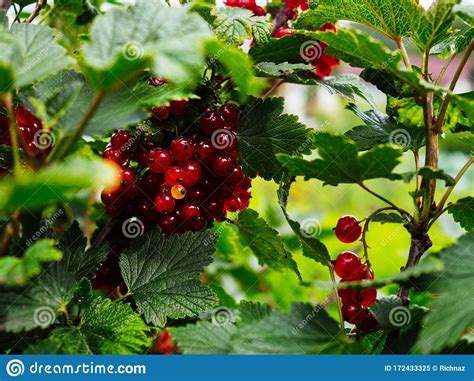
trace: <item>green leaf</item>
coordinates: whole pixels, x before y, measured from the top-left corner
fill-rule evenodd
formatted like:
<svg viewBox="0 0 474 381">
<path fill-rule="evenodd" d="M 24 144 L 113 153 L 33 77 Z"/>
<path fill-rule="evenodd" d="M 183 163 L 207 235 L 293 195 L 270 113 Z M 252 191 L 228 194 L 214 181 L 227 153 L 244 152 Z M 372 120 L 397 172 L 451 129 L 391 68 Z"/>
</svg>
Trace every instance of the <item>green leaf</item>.
<svg viewBox="0 0 474 381">
<path fill-rule="evenodd" d="M 470 27 L 467 31 L 460 32 L 454 35 L 447 38 L 431 48 L 430 53 L 432 55 L 438 55 L 441 59 L 446 59 L 452 56 L 451 55 L 459 53 L 463 51 L 467 48 L 474 37 L 474 28 Z"/>
<path fill-rule="evenodd" d="M 196 316 L 200 313 L 214 306 L 217 300 L 216 295 L 206 286 L 201 285 L 197 277 L 202 271 L 204 267 L 211 263 L 216 241 L 216 234 L 212 232 L 193 233 L 188 232 L 180 236 L 174 235 L 167 239 L 159 232 L 154 231 L 137 239 L 120 257 L 120 267 L 125 282 L 137 305 L 139 312 L 144 315 L 146 321 L 159 326 L 165 326 L 167 318 L 179 318 L 187 316 Z"/>
<path fill-rule="evenodd" d="M 390 95 L 396 98 L 416 97 L 417 93 L 411 85 L 404 82 L 400 80 L 393 75 L 382 69 L 365 68 L 360 75 L 364 80 L 373 84 L 380 90 L 386 94 Z M 422 72 L 417 66 L 412 65 L 412 69 L 417 72 Z"/>
<path fill-rule="evenodd" d="M 241 103 L 245 103 L 249 95 L 258 95 L 264 85 L 257 80 L 254 76 L 253 64 L 245 53 L 239 49 L 225 44 L 217 40 L 211 40 L 206 43 L 206 48 L 212 59 L 219 61 L 225 68 L 227 72 L 238 89 Z"/>
<path fill-rule="evenodd" d="M 296 116 L 284 113 L 283 98 L 272 98 L 260 99 L 252 98 L 250 102 L 242 112 L 238 133 L 238 140 L 239 160 L 247 175 L 254 177 L 258 174 L 267 180 L 276 179 L 281 175 L 281 168 L 275 156 L 277 153 L 297 154 L 301 155 L 307 151 L 308 142 L 306 136 L 308 131 L 303 124 L 299 123 Z"/>
<path fill-rule="evenodd" d="M 317 20 L 344 20 L 357 22 L 371 27 L 385 34 L 389 37 L 395 40 L 399 40 L 403 37 L 411 34 L 413 19 L 417 19 L 424 10 L 419 6 L 417 1 L 407 0 L 366 0 L 362 2 L 355 0 L 319 0 L 315 9 L 311 9 L 307 14 Z"/>
<path fill-rule="evenodd" d="M 6 209 L 13 210 L 19 207 L 25 207 L 33 209 L 40 208 L 55 202 L 63 202 L 66 200 L 71 200 L 80 190 L 93 188 L 97 189 L 106 186 L 114 185 L 118 175 L 115 168 L 106 163 L 101 160 L 90 160 L 78 157 L 65 162 L 51 165 L 46 168 L 35 173 L 34 176 L 28 172 L 23 172 L 15 178 L 11 178 L 4 180 L 0 186 L 0 209 Z"/>
<path fill-rule="evenodd" d="M 336 186 L 341 183 L 359 183 L 371 179 L 377 178 L 400 179 L 400 175 L 392 173 L 393 169 L 398 165 L 401 154 L 400 150 L 390 146 L 384 146 L 380 145 L 374 147 L 362 155 L 358 155 L 358 147 L 355 142 L 340 135 L 335 135 L 326 132 L 322 132 L 313 135 L 313 141 L 319 152 L 320 158 L 309 161 L 308 160 L 283 154 L 277 155 L 278 159 L 291 175 L 296 176 L 304 176 L 306 179 L 315 178 L 320 180 L 327 184 Z"/>
<path fill-rule="evenodd" d="M 41 272 L 41 266 L 42 262 L 57 261 L 62 258 L 62 252 L 55 248 L 55 242 L 51 239 L 42 239 L 35 242 L 27 248 L 21 257 L 8 256 L 0 259 L 0 285 L 5 285 L 8 287 L 23 285 L 27 280 Z"/>
<path fill-rule="evenodd" d="M 442 169 L 425 166 L 427 167 L 423 167 L 418 170 L 418 174 L 422 177 L 427 180 L 433 180 L 437 179 L 444 180 L 446 186 L 451 186 L 455 184 L 455 181 L 453 177 L 445 173 Z"/>
<path fill-rule="evenodd" d="M 276 78 L 281 77 L 288 77 L 295 73 L 302 71 L 307 71 L 313 69 L 311 65 L 301 63 L 291 64 L 287 62 L 278 63 L 278 64 L 271 62 L 261 62 L 256 65 L 258 71 L 258 75 L 266 77 Z"/>
<path fill-rule="evenodd" d="M 302 35 L 288 35 L 280 38 L 272 38 L 265 44 L 254 46 L 250 49 L 249 54 L 256 63 L 267 62 L 272 62 L 276 64 L 287 62 L 292 64 L 299 63 L 309 63 L 304 60 L 304 56 L 301 52 L 301 46 L 312 39 L 310 37 Z"/>
<path fill-rule="evenodd" d="M 63 327 L 54 329 L 46 340 L 30 347 L 27 352 L 33 354 L 135 354 L 142 354 L 148 348 L 151 343 L 150 329 L 132 309 L 129 304 L 116 302 L 98 297 L 83 311 L 79 327 Z"/>
<path fill-rule="evenodd" d="M 195 324 L 189 324 L 183 327 L 171 327 L 169 330 L 174 340 L 178 343 L 180 348 L 184 354 L 227 354 L 232 352 L 231 339 L 236 331 L 236 327 L 232 324 L 217 324 L 207 321 L 200 321 Z"/>
<path fill-rule="evenodd" d="M 454 5 L 459 4 L 461 0 L 435 0 L 429 8 L 428 10 L 413 17 L 413 23 L 414 29 L 413 38 L 420 51 L 424 52 L 425 50 L 429 51 L 431 47 L 447 38 L 450 34 L 452 25 L 454 21 L 454 16 L 453 9 Z"/>
<path fill-rule="evenodd" d="M 464 333 L 468 329 L 474 325 L 474 304 L 469 302 L 472 297 L 472 284 L 474 284 L 474 233 L 469 233 L 459 239 L 458 243 L 441 251 L 440 256 L 445 265 L 445 270 L 430 284 L 429 291 L 441 294 L 431 304 L 431 308 L 424 321 L 423 328 L 414 349 L 414 353 L 430 353 L 437 352 L 447 346 L 454 346 Z"/>
<path fill-rule="evenodd" d="M 95 18 L 90 33 L 90 41 L 85 44 L 83 50 L 83 58 L 81 62 L 84 72 L 89 79 L 91 87 L 97 91 L 105 91 L 122 86 L 128 81 L 138 77 L 144 69 L 151 66 L 154 72 L 164 77 L 174 83 L 186 85 L 190 88 L 195 83 L 204 60 L 203 40 L 211 35 L 206 22 L 197 15 L 189 12 L 189 7 L 171 8 L 164 6 L 157 0 L 138 0 L 135 6 L 123 9 L 114 8 L 105 14 Z"/>
<path fill-rule="evenodd" d="M 386 223 L 404 223 L 405 221 L 399 214 L 391 212 L 393 213 L 379 213 L 371 217 L 370 220 L 374 222 L 379 222 L 383 224 Z"/>
<path fill-rule="evenodd" d="M 216 18 L 213 24 L 216 35 L 223 40 L 225 44 L 227 44 L 239 46 L 243 44 L 245 40 L 254 37 L 256 45 L 260 45 L 266 42 L 270 39 L 271 31 L 271 25 L 264 17 L 258 16 L 254 16 L 250 10 L 233 7 L 222 7 L 214 10 L 214 14 Z"/>
<path fill-rule="evenodd" d="M 15 68 L 15 87 L 22 87 L 31 84 L 35 81 L 42 79 L 64 68 L 74 61 L 66 55 L 66 50 L 57 43 L 57 39 L 53 32 L 53 30 L 47 27 L 38 25 L 21 23 L 13 23 L 11 30 L 12 35 L 14 36 L 19 47 L 21 59 L 21 64 Z"/>
<path fill-rule="evenodd" d="M 337 353 L 344 351 L 344 344 L 339 336 L 340 330 L 338 323 L 330 317 L 320 305 L 312 306 L 308 304 L 294 303 L 289 314 L 276 309 L 262 318 L 241 327 L 233 339 L 233 345 L 235 353 L 248 354 L 300 354 Z"/>
<path fill-rule="evenodd" d="M 21 66 L 22 61 L 21 58 L 21 50 L 19 45 L 11 35 L 7 34 L 0 30 L 0 94 L 6 93 L 12 90 L 15 84 L 15 69 Z"/>
<path fill-rule="evenodd" d="M 424 134 L 424 130 L 417 128 L 402 126 L 398 124 L 394 118 L 382 113 L 377 110 L 362 111 L 353 104 L 350 104 L 346 107 L 351 110 L 365 122 L 365 126 L 357 126 L 345 133 L 347 137 L 355 141 L 358 145 L 360 150 L 367 150 L 379 144 L 391 143 L 399 145 L 404 149 L 416 150 L 424 146 L 425 142 Z"/>
<path fill-rule="evenodd" d="M 453 12 L 469 25 L 474 27 L 474 10 L 470 3 L 465 1 L 460 4 L 455 5 L 453 8 Z"/>
<path fill-rule="evenodd" d="M 454 220 L 460 224 L 466 231 L 470 232 L 474 231 L 474 197 L 467 197 L 458 200 L 453 204 L 449 206 L 448 212 L 452 215 Z"/>
<path fill-rule="evenodd" d="M 269 305 L 263 303 L 255 302 L 251 302 L 243 300 L 240 305 L 240 320 L 241 324 L 245 325 L 255 323 L 260 320 L 271 314 L 273 310 Z"/>
<path fill-rule="evenodd" d="M 278 199 L 282 210 L 288 223 L 298 238 L 301 244 L 303 252 L 303 255 L 316 261 L 326 266 L 330 266 L 330 255 L 325 245 L 320 240 L 316 238 L 316 235 L 319 231 L 318 221 L 309 219 L 306 222 L 303 227 L 298 222 L 291 219 L 288 214 L 286 209 L 291 185 L 290 183 L 282 183 L 278 191 Z M 309 232 L 305 230 L 315 230 Z"/>
<path fill-rule="evenodd" d="M 258 260 L 260 265 L 266 265 L 275 270 L 280 271 L 287 269 L 293 270 L 301 281 L 301 276 L 297 267 L 296 263 L 292 257 L 291 253 L 285 248 L 282 238 L 276 230 L 272 228 L 259 216 L 257 212 L 251 209 L 247 209 L 239 213 L 238 221 L 234 221 L 239 230 L 239 237 L 243 245 L 249 246 L 255 254 Z"/>
</svg>

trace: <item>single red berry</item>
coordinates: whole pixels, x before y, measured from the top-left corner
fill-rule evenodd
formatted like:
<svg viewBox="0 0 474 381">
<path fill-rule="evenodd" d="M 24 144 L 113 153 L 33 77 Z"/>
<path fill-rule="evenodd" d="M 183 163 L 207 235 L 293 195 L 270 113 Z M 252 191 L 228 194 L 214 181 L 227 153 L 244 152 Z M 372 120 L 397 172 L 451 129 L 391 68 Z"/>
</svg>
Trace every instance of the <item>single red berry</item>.
<svg viewBox="0 0 474 381">
<path fill-rule="evenodd" d="M 265 16 L 267 13 L 264 8 L 259 6 L 255 6 L 252 10 L 255 15 L 258 16 Z"/>
<path fill-rule="evenodd" d="M 120 205 L 124 203 L 120 201 L 120 197 L 123 193 L 119 191 L 111 191 L 103 190 L 101 193 L 101 199 L 103 203 L 107 206 L 114 204 Z"/>
<path fill-rule="evenodd" d="M 150 78 L 148 82 L 149 84 L 155 87 L 158 87 L 164 84 L 165 84 L 165 80 L 161 77 L 157 76 L 154 76 Z"/>
<path fill-rule="evenodd" d="M 200 208 L 198 204 L 194 202 L 186 202 L 181 206 L 180 211 L 180 216 L 184 219 L 192 218 L 196 218 L 200 216 L 201 213 Z"/>
<path fill-rule="evenodd" d="M 207 226 L 207 219 L 201 216 L 198 216 L 191 221 L 189 226 L 192 231 L 198 232 L 204 230 Z"/>
<path fill-rule="evenodd" d="M 350 251 L 345 251 L 336 257 L 335 270 L 336 274 L 343 280 L 354 280 L 353 277 L 359 275 L 360 271 L 363 266 L 360 259 L 358 255 Z"/>
<path fill-rule="evenodd" d="M 184 171 L 185 171 L 182 183 L 187 187 L 192 187 L 198 183 L 201 177 L 201 168 L 199 164 L 197 162 L 193 161 L 189 161 L 184 164 Z"/>
<path fill-rule="evenodd" d="M 294 35 L 294 31 L 290 28 L 286 27 L 281 27 L 275 31 L 272 37 L 276 38 L 280 38 L 287 35 Z"/>
<path fill-rule="evenodd" d="M 237 106 L 233 104 L 227 103 L 229 104 L 224 104 L 219 110 L 219 114 L 220 114 L 224 123 L 224 127 L 229 129 L 234 130 L 237 128 L 239 122 L 239 118 L 240 112 Z"/>
<path fill-rule="evenodd" d="M 164 107 L 156 107 L 156 106 L 152 108 L 152 112 L 154 117 L 162 121 L 168 119 L 170 113 L 168 108 Z"/>
<path fill-rule="evenodd" d="M 360 319 L 359 326 L 361 330 L 361 331 L 366 332 L 371 331 L 379 327 L 379 323 L 375 317 L 370 310 L 366 309 L 362 309 L 361 313 L 360 314 Z"/>
<path fill-rule="evenodd" d="M 203 201 L 206 195 L 206 194 L 203 189 L 196 187 L 194 187 L 189 189 L 186 195 L 186 199 L 189 200 L 194 201 L 199 203 Z"/>
<path fill-rule="evenodd" d="M 120 186 L 121 188 L 125 188 L 134 182 L 136 177 L 135 171 L 132 167 L 124 166 L 126 167 L 122 167 L 120 174 Z"/>
<path fill-rule="evenodd" d="M 326 22 L 320 29 L 322 31 L 331 31 L 335 33 L 337 32 L 335 25 L 330 22 Z"/>
<path fill-rule="evenodd" d="M 240 208 L 241 201 L 239 198 L 235 197 L 229 197 L 224 200 L 224 209 L 229 212 L 235 212 L 239 210 Z"/>
<path fill-rule="evenodd" d="M 180 183 L 182 183 L 185 175 L 185 169 L 179 166 L 170 166 L 165 172 L 165 180 L 166 184 L 171 185 L 171 186 Z"/>
<path fill-rule="evenodd" d="M 152 197 L 161 191 L 161 186 L 164 181 L 164 176 L 161 174 L 157 174 L 151 171 L 146 171 L 143 175 L 139 181 L 139 188 Z"/>
<path fill-rule="evenodd" d="M 178 161 L 184 161 L 188 160 L 193 156 L 194 152 L 194 143 L 192 139 L 185 137 L 182 137 L 175 139 L 171 142 L 170 147 L 170 151 L 174 159 Z"/>
<path fill-rule="evenodd" d="M 175 213 L 171 213 L 161 217 L 158 223 L 162 231 L 165 235 L 170 235 L 176 232 L 177 230 L 178 225 L 179 221 L 179 216 Z"/>
<path fill-rule="evenodd" d="M 164 173 L 166 169 L 170 167 L 172 163 L 172 158 L 169 152 L 162 148 L 153 148 L 149 153 L 148 168 L 149 166 L 150 170 L 156 173 Z"/>
<path fill-rule="evenodd" d="M 174 199 L 171 195 L 166 193 L 162 193 L 157 195 L 154 200 L 155 209 L 159 212 L 162 213 L 171 213 L 175 208 L 176 204 Z"/>
<path fill-rule="evenodd" d="M 149 200 L 145 198 L 140 199 L 136 200 L 132 207 L 133 209 L 132 215 L 137 217 L 144 223 L 148 223 L 155 222 L 157 216 L 154 207 L 153 203 Z"/>
<path fill-rule="evenodd" d="M 352 280 L 356 281 L 363 280 L 373 280 L 374 278 L 374 273 L 372 269 L 372 268 L 367 269 L 367 265 L 362 265 L 356 272 L 352 274 L 351 279 Z"/>
<path fill-rule="evenodd" d="M 171 101 L 170 104 L 169 109 L 170 113 L 174 115 L 175 116 L 180 116 L 186 113 L 186 106 L 188 102 L 188 100 L 180 100 L 178 101 Z"/>
<path fill-rule="evenodd" d="M 339 289 L 338 294 L 343 304 L 350 303 L 356 304 L 357 302 L 364 307 L 367 307 L 374 303 L 377 297 L 377 290 L 372 288 L 368 288 L 370 289 L 365 289 L 361 290 L 359 294 L 359 298 L 357 300 L 357 294 L 355 290 L 351 289 Z"/>
<path fill-rule="evenodd" d="M 345 243 L 350 243 L 354 242 L 359 239 L 360 235 L 361 235 L 362 229 L 360 224 L 356 217 L 349 215 L 345 215 L 338 220 L 335 230 L 335 234 L 339 240 Z"/>
<path fill-rule="evenodd" d="M 246 199 L 239 198 L 241 202 L 240 203 L 239 211 L 243 210 L 249 207 L 250 199 L 251 198 L 244 198 Z"/>
<path fill-rule="evenodd" d="M 130 145 L 131 139 L 131 135 L 125 130 L 117 130 L 111 137 L 111 144 L 113 148 L 118 149 L 127 149 L 130 148 L 125 146 Z"/>
<path fill-rule="evenodd" d="M 233 169 L 235 164 L 235 160 L 228 156 L 219 156 L 213 161 L 212 166 L 213 171 L 219 176 L 224 177 L 231 175 L 233 173 Z"/>
<path fill-rule="evenodd" d="M 212 219 L 216 218 L 221 217 L 225 214 L 223 202 L 220 200 L 211 200 L 206 203 L 205 202 L 204 210 L 207 215 Z"/>
<path fill-rule="evenodd" d="M 200 119 L 200 129 L 203 134 L 210 136 L 215 131 L 224 127 L 224 122 L 219 112 L 215 111 L 209 111 L 202 115 Z"/>
<path fill-rule="evenodd" d="M 251 189 L 246 186 L 244 186 L 246 185 L 242 183 L 238 185 L 237 185 L 233 191 L 233 194 L 237 197 L 245 199 L 249 199 L 251 196 Z"/>
<path fill-rule="evenodd" d="M 103 157 L 114 162 L 119 165 L 121 165 L 125 163 L 127 159 L 127 155 L 125 151 L 115 149 L 110 145 L 109 145 L 104 149 L 103 156 Z"/>
<path fill-rule="evenodd" d="M 241 184 L 244 180 L 245 176 L 243 172 L 243 170 L 241 166 L 238 166 L 234 167 L 232 172 L 228 178 L 227 177 L 226 182 L 230 185 L 236 185 Z"/>
<path fill-rule="evenodd" d="M 213 146 L 211 140 L 207 139 L 203 139 L 195 143 L 194 150 L 194 154 L 197 159 L 202 162 L 207 164 L 211 162 L 215 155 L 215 151 Z"/>
<path fill-rule="evenodd" d="M 42 128 L 42 121 L 34 115 L 25 107 L 21 104 L 19 104 L 15 109 L 15 114 L 18 125 L 28 127 L 34 130 L 35 132 L 41 128 Z"/>
<path fill-rule="evenodd" d="M 227 0 L 225 3 L 226 6 L 233 7 L 239 7 L 240 1 L 241 0 Z"/>
<path fill-rule="evenodd" d="M 356 324 L 357 320 L 358 314 L 360 315 L 362 309 L 355 304 L 351 303 L 347 303 L 342 306 L 342 314 L 345 320 L 350 323 L 352 324 Z"/>
</svg>

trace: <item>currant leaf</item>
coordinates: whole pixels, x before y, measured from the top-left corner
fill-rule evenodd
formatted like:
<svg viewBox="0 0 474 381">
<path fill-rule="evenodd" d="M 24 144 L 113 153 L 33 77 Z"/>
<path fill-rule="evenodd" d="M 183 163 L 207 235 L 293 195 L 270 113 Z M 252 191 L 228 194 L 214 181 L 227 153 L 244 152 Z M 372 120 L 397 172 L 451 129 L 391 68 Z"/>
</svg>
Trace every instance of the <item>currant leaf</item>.
<svg viewBox="0 0 474 381">
<path fill-rule="evenodd" d="M 452 215 L 454 220 L 459 223 L 462 228 L 469 232 L 474 231 L 474 197 L 466 197 L 456 201 L 456 202 L 449 207 L 448 212 Z"/>
<path fill-rule="evenodd" d="M 138 311 L 144 315 L 146 321 L 159 326 L 165 326 L 167 318 L 178 318 L 188 316 L 196 316 L 200 313 L 214 306 L 217 300 L 216 295 L 206 286 L 201 285 L 197 277 L 206 265 L 211 264 L 216 241 L 216 234 L 211 232 L 194 233 L 188 232 L 180 236 L 174 235 L 167 239 L 159 232 L 150 232 L 133 243 L 131 248 L 123 253 L 120 258 L 120 267 L 125 282 L 137 305 Z"/>
</svg>

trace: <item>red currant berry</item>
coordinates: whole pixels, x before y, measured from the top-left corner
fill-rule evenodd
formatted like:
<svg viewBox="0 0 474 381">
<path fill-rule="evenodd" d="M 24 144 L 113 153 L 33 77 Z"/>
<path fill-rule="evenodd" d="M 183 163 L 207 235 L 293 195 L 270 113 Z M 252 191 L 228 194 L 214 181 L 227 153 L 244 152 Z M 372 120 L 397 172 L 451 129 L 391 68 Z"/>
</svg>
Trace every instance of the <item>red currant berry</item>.
<svg viewBox="0 0 474 381">
<path fill-rule="evenodd" d="M 335 270 L 336 274 L 343 280 L 353 280 L 353 277 L 357 275 L 360 271 L 363 266 L 360 259 L 358 255 L 350 251 L 345 251 L 336 257 Z"/>
<path fill-rule="evenodd" d="M 138 199 L 133 206 L 133 210 L 132 215 L 136 216 L 144 223 L 150 223 L 155 221 L 157 216 L 155 211 L 153 203 L 147 199 Z"/>
<path fill-rule="evenodd" d="M 192 161 L 188 161 L 185 165 L 184 168 L 185 172 L 182 183 L 186 186 L 191 187 L 197 184 L 199 181 L 201 177 L 201 169 L 200 165 L 196 162 Z"/>
<path fill-rule="evenodd" d="M 375 317 L 372 313 L 372 312 L 366 309 L 362 309 L 361 313 L 360 314 L 360 322 L 359 324 L 361 331 L 366 332 L 374 330 L 379 327 L 379 323 Z"/>
<path fill-rule="evenodd" d="M 122 193 L 119 191 L 112 191 L 112 192 L 105 190 L 104 189 L 101 193 L 101 199 L 103 203 L 107 206 L 114 204 L 116 204 L 120 205 L 120 204 L 119 200 Z"/>
<path fill-rule="evenodd" d="M 200 216 L 198 216 L 191 221 L 189 226 L 192 231 L 198 232 L 204 230 L 207 226 L 207 221 L 204 217 Z"/>
<path fill-rule="evenodd" d="M 164 216 L 158 221 L 158 225 L 159 225 L 163 233 L 168 236 L 176 232 L 178 226 L 179 220 L 179 216 L 175 213 L 171 213 L 169 214 Z"/>
<path fill-rule="evenodd" d="M 236 152 L 237 148 L 237 138 L 234 132 L 226 130 L 222 130 L 220 131 L 216 131 L 212 136 L 214 146 L 218 151 L 231 153 Z"/>
<path fill-rule="evenodd" d="M 34 115 L 26 108 L 22 105 L 21 104 L 15 107 L 15 114 L 18 125 L 23 126 L 25 126 L 31 128 L 35 131 L 39 130 L 42 126 L 42 121 L 39 119 Z"/>
<path fill-rule="evenodd" d="M 228 178 L 226 180 L 227 184 L 232 185 L 230 186 L 241 184 L 243 181 L 245 176 L 243 172 L 243 170 L 241 166 L 238 166 L 234 167 L 232 172 Z"/>
<path fill-rule="evenodd" d="M 204 163 L 210 163 L 214 157 L 215 153 L 214 147 L 212 145 L 211 140 L 207 139 L 202 139 L 195 144 L 194 150 L 194 154 L 196 158 L 200 161 Z"/>
<path fill-rule="evenodd" d="M 131 200 L 140 195 L 141 191 L 139 186 L 137 182 L 136 181 L 132 181 L 134 182 L 129 183 L 124 190 L 124 197 Z"/>
<path fill-rule="evenodd" d="M 125 188 L 134 182 L 135 180 L 136 175 L 134 169 L 130 167 L 126 166 L 122 167 L 120 175 L 120 186 L 121 188 Z"/>
<path fill-rule="evenodd" d="M 155 87 L 158 87 L 164 84 L 165 84 L 165 80 L 161 77 L 157 76 L 154 76 L 150 78 L 148 82 L 149 84 Z"/>
<path fill-rule="evenodd" d="M 188 202 L 184 204 L 183 204 L 180 209 L 180 216 L 184 219 L 189 219 L 187 218 L 193 219 L 199 217 L 201 213 L 200 208 L 198 204 L 194 202 Z"/>
<path fill-rule="evenodd" d="M 125 163 L 127 159 L 127 155 L 126 155 L 125 151 L 115 149 L 110 145 L 109 145 L 104 149 L 103 156 L 103 157 L 114 162 L 119 165 L 121 165 Z"/>
<path fill-rule="evenodd" d="M 178 101 L 171 101 L 170 104 L 169 109 L 170 113 L 174 115 L 175 116 L 179 116 L 184 115 L 186 110 L 186 106 L 188 102 L 188 100 L 180 100 Z"/>
<path fill-rule="evenodd" d="M 239 116 L 240 112 L 237 106 L 233 104 L 225 104 L 219 109 L 219 113 L 221 116 L 224 122 L 224 127 L 234 130 L 237 128 L 239 121 Z"/>
<path fill-rule="evenodd" d="M 139 181 L 139 185 L 140 189 L 144 191 L 147 195 L 153 196 L 157 194 L 161 190 L 161 186 L 163 183 L 164 179 L 163 175 L 155 173 L 151 171 L 146 171 Z"/>
<path fill-rule="evenodd" d="M 359 309 L 356 304 L 351 303 L 347 303 L 342 306 L 342 314 L 344 318 L 344 320 L 352 324 L 356 324 L 357 322 L 358 313 L 360 314 L 361 310 L 360 306 Z"/>
<path fill-rule="evenodd" d="M 358 220 L 353 216 L 349 215 L 345 215 L 338 220 L 335 230 L 335 234 L 339 240 L 345 243 L 350 243 L 354 242 L 359 239 L 362 230 Z"/>
<path fill-rule="evenodd" d="M 286 27 L 281 27 L 275 31 L 272 37 L 275 38 L 280 38 L 287 35 L 294 35 L 294 31 L 290 28 Z"/>
<path fill-rule="evenodd" d="M 372 288 L 368 289 L 361 290 L 357 301 L 357 294 L 355 290 L 351 289 L 339 289 L 338 292 L 340 298 L 343 304 L 350 303 L 356 304 L 357 302 L 364 307 L 367 307 L 374 303 L 377 297 L 377 290 Z"/>
<path fill-rule="evenodd" d="M 111 144 L 113 148 L 118 149 L 123 149 L 123 148 L 127 149 L 129 148 L 125 145 L 129 145 L 131 140 L 131 136 L 127 131 L 123 130 L 117 130 L 111 137 Z"/>
<path fill-rule="evenodd" d="M 175 208 L 176 204 L 174 199 L 171 195 L 164 193 L 157 195 L 154 200 L 155 209 L 159 212 L 162 213 L 171 213 Z"/>
<path fill-rule="evenodd" d="M 212 166 L 213 171 L 219 176 L 223 177 L 231 175 L 233 172 L 234 167 L 235 163 L 235 160 L 228 156 L 219 156 L 213 161 Z"/>
<path fill-rule="evenodd" d="M 366 265 L 362 265 L 354 274 L 352 274 L 351 280 L 357 281 L 362 280 L 368 280 L 366 279 L 373 280 L 374 278 L 374 274 L 372 269 L 367 269 L 367 267 Z"/>
<path fill-rule="evenodd" d="M 249 199 L 251 196 L 251 189 L 247 187 L 242 183 L 238 185 L 237 185 L 234 190 L 233 193 L 236 197 L 238 197 L 242 199 Z"/>
<path fill-rule="evenodd" d="M 199 203 L 203 201 L 206 195 L 206 194 L 203 189 L 196 187 L 192 187 L 194 188 L 190 188 L 186 195 L 186 199 L 197 202 Z"/>
<path fill-rule="evenodd" d="M 177 166 L 170 166 L 165 172 L 165 180 L 166 184 L 170 185 L 174 185 L 178 183 L 182 183 L 185 175 L 185 169 L 181 167 Z"/>
<path fill-rule="evenodd" d="M 156 173 L 164 173 L 166 169 L 170 167 L 172 163 L 172 159 L 170 153 L 166 150 L 162 148 L 155 148 L 150 151 L 149 155 L 148 166 L 150 170 Z"/>
<path fill-rule="evenodd" d="M 240 208 L 241 202 L 239 198 L 235 197 L 229 197 L 224 200 L 224 209 L 229 212 L 235 212 L 239 210 Z"/>
<path fill-rule="evenodd" d="M 194 144 L 192 139 L 185 137 L 181 137 L 172 141 L 170 145 L 170 151 L 174 159 L 178 161 L 184 161 L 188 160 L 193 156 L 194 152 Z"/>
<path fill-rule="evenodd" d="M 170 113 L 168 108 L 164 107 L 153 107 L 152 110 L 153 116 L 158 119 L 162 121 L 168 119 Z"/>
<path fill-rule="evenodd" d="M 200 129 L 203 134 L 210 136 L 215 131 L 224 127 L 224 122 L 220 114 L 216 111 L 210 111 L 202 115 L 200 119 Z"/>
<path fill-rule="evenodd" d="M 212 219 L 221 217 L 225 214 L 223 202 L 219 200 L 213 200 L 209 201 L 205 204 L 204 209 L 207 215 Z"/>
<path fill-rule="evenodd" d="M 265 9 L 259 6 L 257 6 L 252 10 L 255 15 L 258 16 L 265 16 L 267 12 L 266 13 Z"/>
</svg>

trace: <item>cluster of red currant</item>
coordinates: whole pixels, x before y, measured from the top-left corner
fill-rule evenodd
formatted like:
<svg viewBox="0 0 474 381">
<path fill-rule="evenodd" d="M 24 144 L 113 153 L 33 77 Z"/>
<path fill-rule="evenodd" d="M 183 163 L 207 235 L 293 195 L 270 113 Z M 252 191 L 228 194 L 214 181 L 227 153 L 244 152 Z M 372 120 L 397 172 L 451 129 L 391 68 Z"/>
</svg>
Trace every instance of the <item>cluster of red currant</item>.
<svg viewBox="0 0 474 381">
<path fill-rule="evenodd" d="M 324 52 L 328 45 L 320 41 L 316 45 L 307 47 L 301 52 L 304 56 L 305 60 L 309 61 L 315 68 L 316 75 L 320 78 L 322 78 L 331 74 L 333 68 L 338 66 L 340 64 L 340 60 L 335 57 Z M 273 37 L 276 38 L 280 38 L 286 35 L 293 35 L 294 31 L 288 26 L 282 26 L 274 32 Z M 330 31 L 336 32 L 336 27 L 331 22 L 327 22 L 319 29 L 323 31 L 331 30 Z"/>
<path fill-rule="evenodd" d="M 298 8 L 304 11 L 308 9 L 308 0 L 284 0 L 285 4 L 291 9 L 298 9 Z"/>
<path fill-rule="evenodd" d="M 374 329 L 378 326 L 378 322 L 368 308 L 377 299 L 377 290 L 373 288 L 369 288 L 358 292 L 351 289 L 341 289 L 337 292 L 343 304 L 342 311 L 343 316 L 346 321 L 352 324 L 356 324 L 363 331 L 369 331 Z M 349 251 L 345 251 L 338 255 L 335 262 L 335 272 L 340 277 L 342 282 L 374 280 L 374 272 L 368 263 L 362 263 L 361 259 L 356 253 Z M 340 218 L 335 229 L 336 236 L 341 241 L 345 243 L 352 243 L 359 239 L 362 230 L 359 221 L 353 216 L 347 215 Z"/>
<path fill-rule="evenodd" d="M 101 198 L 106 207 L 106 212 L 112 217 L 137 217 L 145 225 L 158 224 L 164 234 L 182 233 L 189 230 L 200 231 L 210 226 L 213 221 L 223 220 L 228 212 L 239 211 L 249 206 L 251 179 L 244 174 L 241 166 L 237 165 L 237 138 L 235 132 L 239 122 L 239 109 L 233 104 L 223 104 L 218 110 L 209 110 L 200 117 L 199 127 L 185 136 L 176 137 L 176 133 L 159 128 L 152 141 L 137 140 L 126 130 L 116 131 L 104 151 L 103 156 L 121 166 L 119 188 L 114 190 L 107 189 L 102 192 Z M 165 108 L 161 107 L 152 109 L 155 120 L 162 121 L 172 116 L 177 118 L 186 112 L 187 101 L 177 101 Z"/>
<path fill-rule="evenodd" d="M 15 114 L 18 126 L 18 131 L 20 132 L 22 141 L 25 145 L 30 154 L 41 155 L 49 153 L 52 147 L 53 137 L 47 132 L 43 131 L 42 121 L 34 115 L 25 107 L 21 103 L 15 107 Z M 9 130 L 9 126 L 8 117 L 5 115 L 0 115 L 0 145 L 11 145 L 11 138 Z"/>
<path fill-rule="evenodd" d="M 225 3 L 226 6 L 233 7 L 244 8 L 249 10 L 253 12 L 255 16 L 265 16 L 267 12 L 266 13 L 265 9 L 257 5 L 255 0 L 227 0 Z"/>
</svg>

